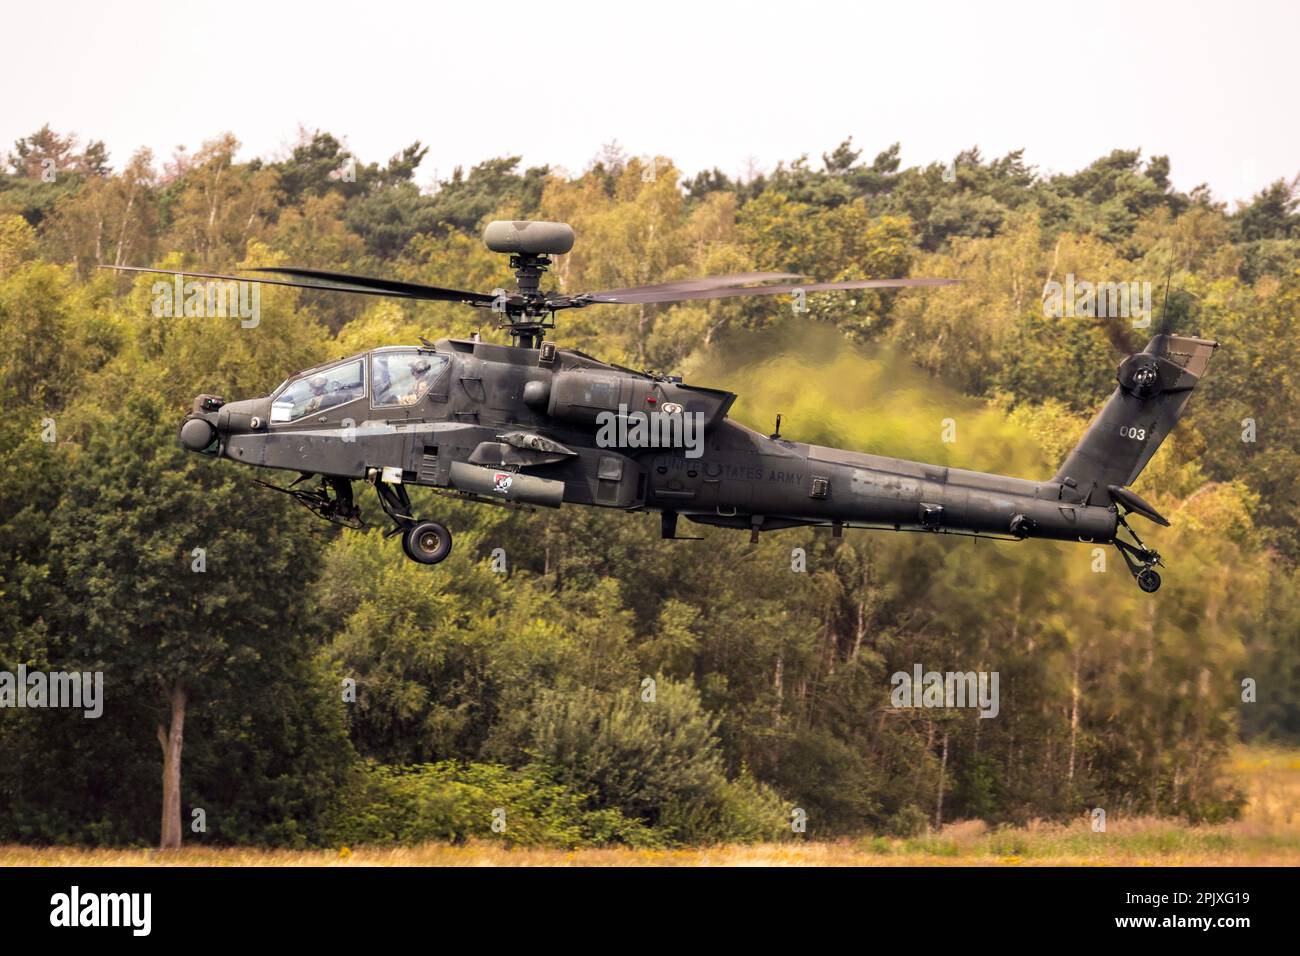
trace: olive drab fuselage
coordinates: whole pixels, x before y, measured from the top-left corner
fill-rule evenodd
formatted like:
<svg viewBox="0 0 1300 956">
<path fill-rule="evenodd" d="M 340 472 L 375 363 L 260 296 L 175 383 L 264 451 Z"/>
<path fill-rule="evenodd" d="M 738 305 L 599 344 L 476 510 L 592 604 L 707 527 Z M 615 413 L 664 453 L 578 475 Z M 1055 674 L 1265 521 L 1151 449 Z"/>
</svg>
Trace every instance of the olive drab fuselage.
<svg viewBox="0 0 1300 956">
<path fill-rule="evenodd" d="M 727 418 L 735 394 L 599 362 L 579 351 L 448 339 L 415 347 L 379 348 L 298 374 L 266 398 L 229 402 L 201 395 L 180 429 L 184 446 L 252 466 L 298 472 L 302 477 L 284 490 L 324 518 L 357 527 L 361 520 L 352 500 L 352 482 L 372 483 L 412 559 L 437 564 L 451 551 L 451 535 L 443 526 L 415 518 L 406 488 L 421 485 L 485 502 L 530 506 L 582 505 L 661 513 L 661 536 L 677 538 L 678 518 L 759 533 L 800 526 L 894 529 L 1019 539 L 1040 538 L 1114 544 L 1144 591 L 1159 588 L 1159 554 L 1145 547 L 1123 518 L 1129 512 L 1166 525 L 1167 521 L 1128 487 L 1175 424 L 1217 345 L 1191 337 L 1160 335 L 1118 367 L 1118 388 L 1052 480 L 1033 481 L 797 442 L 778 434 L 765 436 Z M 692 430 L 611 428 L 638 421 L 695 423 Z M 319 491 L 295 490 L 299 480 L 320 476 Z M 1121 525 L 1136 543 L 1117 537 Z"/>
<path fill-rule="evenodd" d="M 1035 482 L 820 446 L 760 434 L 725 417 L 735 395 L 607 365 L 576 351 L 530 349 L 463 340 L 442 340 L 432 348 L 380 349 L 302 373 L 266 398 L 227 403 L 212 411 L 195 410 L 216 428 L 213 452 L 244 464 L 340 478 L 454 489 L 472 496 L 541 505 L 587 505 L 681 515 L 701 523 L 763 531 L 802 525 L 865 526 L 1108 542 L 1116 531 L 1116 508 L 1087 504 L 1084 493 L 1059 481 Z M 640 411 L 657 415 L 665 405 L 699 417 L 704 435 L 699 447 L 602 447 L 598 439 L 600 416 Z M 436 377 L 416 403 L 375 407 L 377 357 L 416 353 L 435 359 Z M 360 387 L 332 405 L 277 422 L 273 406 L 294 384 L 350 364 L 360 363 Z M 488 471 L 511 475 L 511 482 L 474 483 Z M 532 490 L 515 484 L 538 478 Z"/>
</svg>

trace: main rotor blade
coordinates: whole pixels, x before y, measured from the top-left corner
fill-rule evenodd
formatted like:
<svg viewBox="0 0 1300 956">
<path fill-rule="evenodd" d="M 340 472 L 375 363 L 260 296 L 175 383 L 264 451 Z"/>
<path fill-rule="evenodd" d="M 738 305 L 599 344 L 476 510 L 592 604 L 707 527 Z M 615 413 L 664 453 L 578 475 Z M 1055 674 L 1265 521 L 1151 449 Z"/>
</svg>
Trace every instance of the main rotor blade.
<svg viewBox="0 0 1300 956">
<path fill-rule="evenodd" d="M 573 298 L 596 304 L 642 304 L 746 296 L 788 294 L 800 291 L 807 293 L 859 289 L 927 287 L 954 284 L 961 280 L 953 279 L 906 278 L 902 279 L 880 279 L 798 284 L 794 283 L 736 288 L 717 288 L 693 290 L 631 291 L 624 293 L 593 293 Z"/>
<path fill-rule="evenodd" d="M 784 280 L 796 280 L 803 277 L 799 274 L 772 272 L 752 272 L 748 273 L 704 277 L 650 285 L 602 290 L 589 295 L 596 297 L 621 296 L 662 291 L 693 291 L 744 285 L 750 283 Z"/>
<path fill-rule="evenodd" d="M 388 279 L 297 267 L 264 267 L 253 268 L 248 271 L 286 275 L 349 286 L 345 291 L 358 291 L 362 289 L 431 301 L 456 301 L 470 303 L 491 304 L 495 297 L 491 294 L 481 293 Z"/>
<path fill-rule="evenodd" d="M 178 270 L 111 265 L 102 265 L 98 267 L 116 271 L 173 275 L 185 277 L 243 282 L 252 282 L 320 291 L 337 291 L 357 294 L 437 301 L 458 301 L 474 304 L 489 304 L 495 299 L 492 295 L 363 277 L 348 277 L 348 281 L 336 280 L 338 284 L 321 284 L 268 278 Z M 262 271 L 292 274 L 296 272 L 306 273 L 315 270 L 251 269 L 245 271 Z M 345 275 L 339 273 L 322 275 Z"/>
</svg>

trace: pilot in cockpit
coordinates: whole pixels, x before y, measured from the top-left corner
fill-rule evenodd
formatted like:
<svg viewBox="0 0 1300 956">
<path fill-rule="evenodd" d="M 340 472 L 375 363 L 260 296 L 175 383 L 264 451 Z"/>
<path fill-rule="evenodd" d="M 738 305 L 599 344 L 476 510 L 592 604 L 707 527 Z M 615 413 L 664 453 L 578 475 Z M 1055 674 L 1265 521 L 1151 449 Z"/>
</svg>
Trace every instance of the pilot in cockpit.
<svg viewBox="0 0 1300 956">
<path fill-rule="evenodd" d="M 326 391 L 327 381 L 324 376 L 318 375 L 310 380 L 309 387 L 311 396 L 305 408 L 305 413 L 310 414 L 320 411 L 325 405 L 327 395 Z"/>
<path fill-rule="evenodd" d="M 415 405 L 427 394 L 432 382 L 433 376 L 429 374 L 431 369 L 431 363 L 426 359 L 422 357 L 411 364 L 410 369 L 412 377 L 412 384 L 407 393 L 399 400 L 402 405 Z"/>
</svg>

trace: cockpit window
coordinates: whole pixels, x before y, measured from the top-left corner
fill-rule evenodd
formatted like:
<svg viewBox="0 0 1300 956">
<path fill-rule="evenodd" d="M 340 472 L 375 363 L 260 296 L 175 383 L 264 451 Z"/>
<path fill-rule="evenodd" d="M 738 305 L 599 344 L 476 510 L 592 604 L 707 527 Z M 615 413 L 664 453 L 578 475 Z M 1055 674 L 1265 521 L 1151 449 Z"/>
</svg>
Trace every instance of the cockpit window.
<svg viewBox="0 0 1300 956">
<path fill-rule="evenodd" d="M 363 363 L 358 359 L 290 382 L 273 401 L 271 422 L 288 422 L 363 397 L 365 393 Z"/>
<path fill-rule="evenodd" d="M 450 361 L 447 356 L 413 350 L 372 353 L 373 406 L 406 406 L 415 405 L 425 397 Z"/>
</svg>

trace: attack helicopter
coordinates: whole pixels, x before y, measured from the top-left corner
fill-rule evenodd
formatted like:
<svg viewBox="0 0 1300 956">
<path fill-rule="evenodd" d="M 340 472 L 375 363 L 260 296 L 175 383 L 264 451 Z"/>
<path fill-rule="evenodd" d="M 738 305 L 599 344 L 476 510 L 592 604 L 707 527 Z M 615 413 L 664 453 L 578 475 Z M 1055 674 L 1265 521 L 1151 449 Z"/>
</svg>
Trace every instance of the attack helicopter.
<svg viewBox="0 0 1300 956">
<path fill-rule="evenodd" d="M 491 311 L 510 344 L 453 338 L 378 348 L 296 373 L 267 396 L 236 401 L 200 394 L 179 427 L 180 442 L 190 451 L 249 465 L 299 473 L 289 486 L 260 482 L 290 496 L 322 518 L 351 528 L 363 526 L 352 488 L 357 480 L 372 485 L 409 559 L 435 565 L 451 554 L 452 534 L 441 522 L 416 517 L 407 488 L 414 486 L 478 502 L 521 507 L 590 506 L 659 514 L 663 539 L 678 539 L 678 519 L 759 534 L 801 526 L 828 527 L 837 538 L 845 528 L 957 534 L 1008 540 L 1036 538 L 1114 545 L 1142 591 L 1159 589 L 1161 556 L 1143 543 L 1126 519 L 1136 514 L 1165 527 L 1170 523 L 1129 487 L 1179 420 L 1218 343 L 1191 336 L 1160 334 L 1118 366 L 1116 389 L 1051 480 L 1034 481 L 804 443 L 773 433 L 766 436 L 728 418 L 735 393 L 686 383 L 678 377 L 621 367 L 544 340 L 559 311 L 603 306 L 945 285 L 953 279 L 908 278 L 811 283 L 792 273 L 756 272 L 580 293 L 540 288 L 553 256 L 569 253 L 576 236 L 566 223 L 495 220 L 482 236 L 489 250 L 508 256 L 517 287 L 486 293 L 299 267 L 251 268 L 249 276 L 114 266 L 108 268 L 229 282 L 254 282 L 410 300 L 453 302 Z"/>
</svg>

